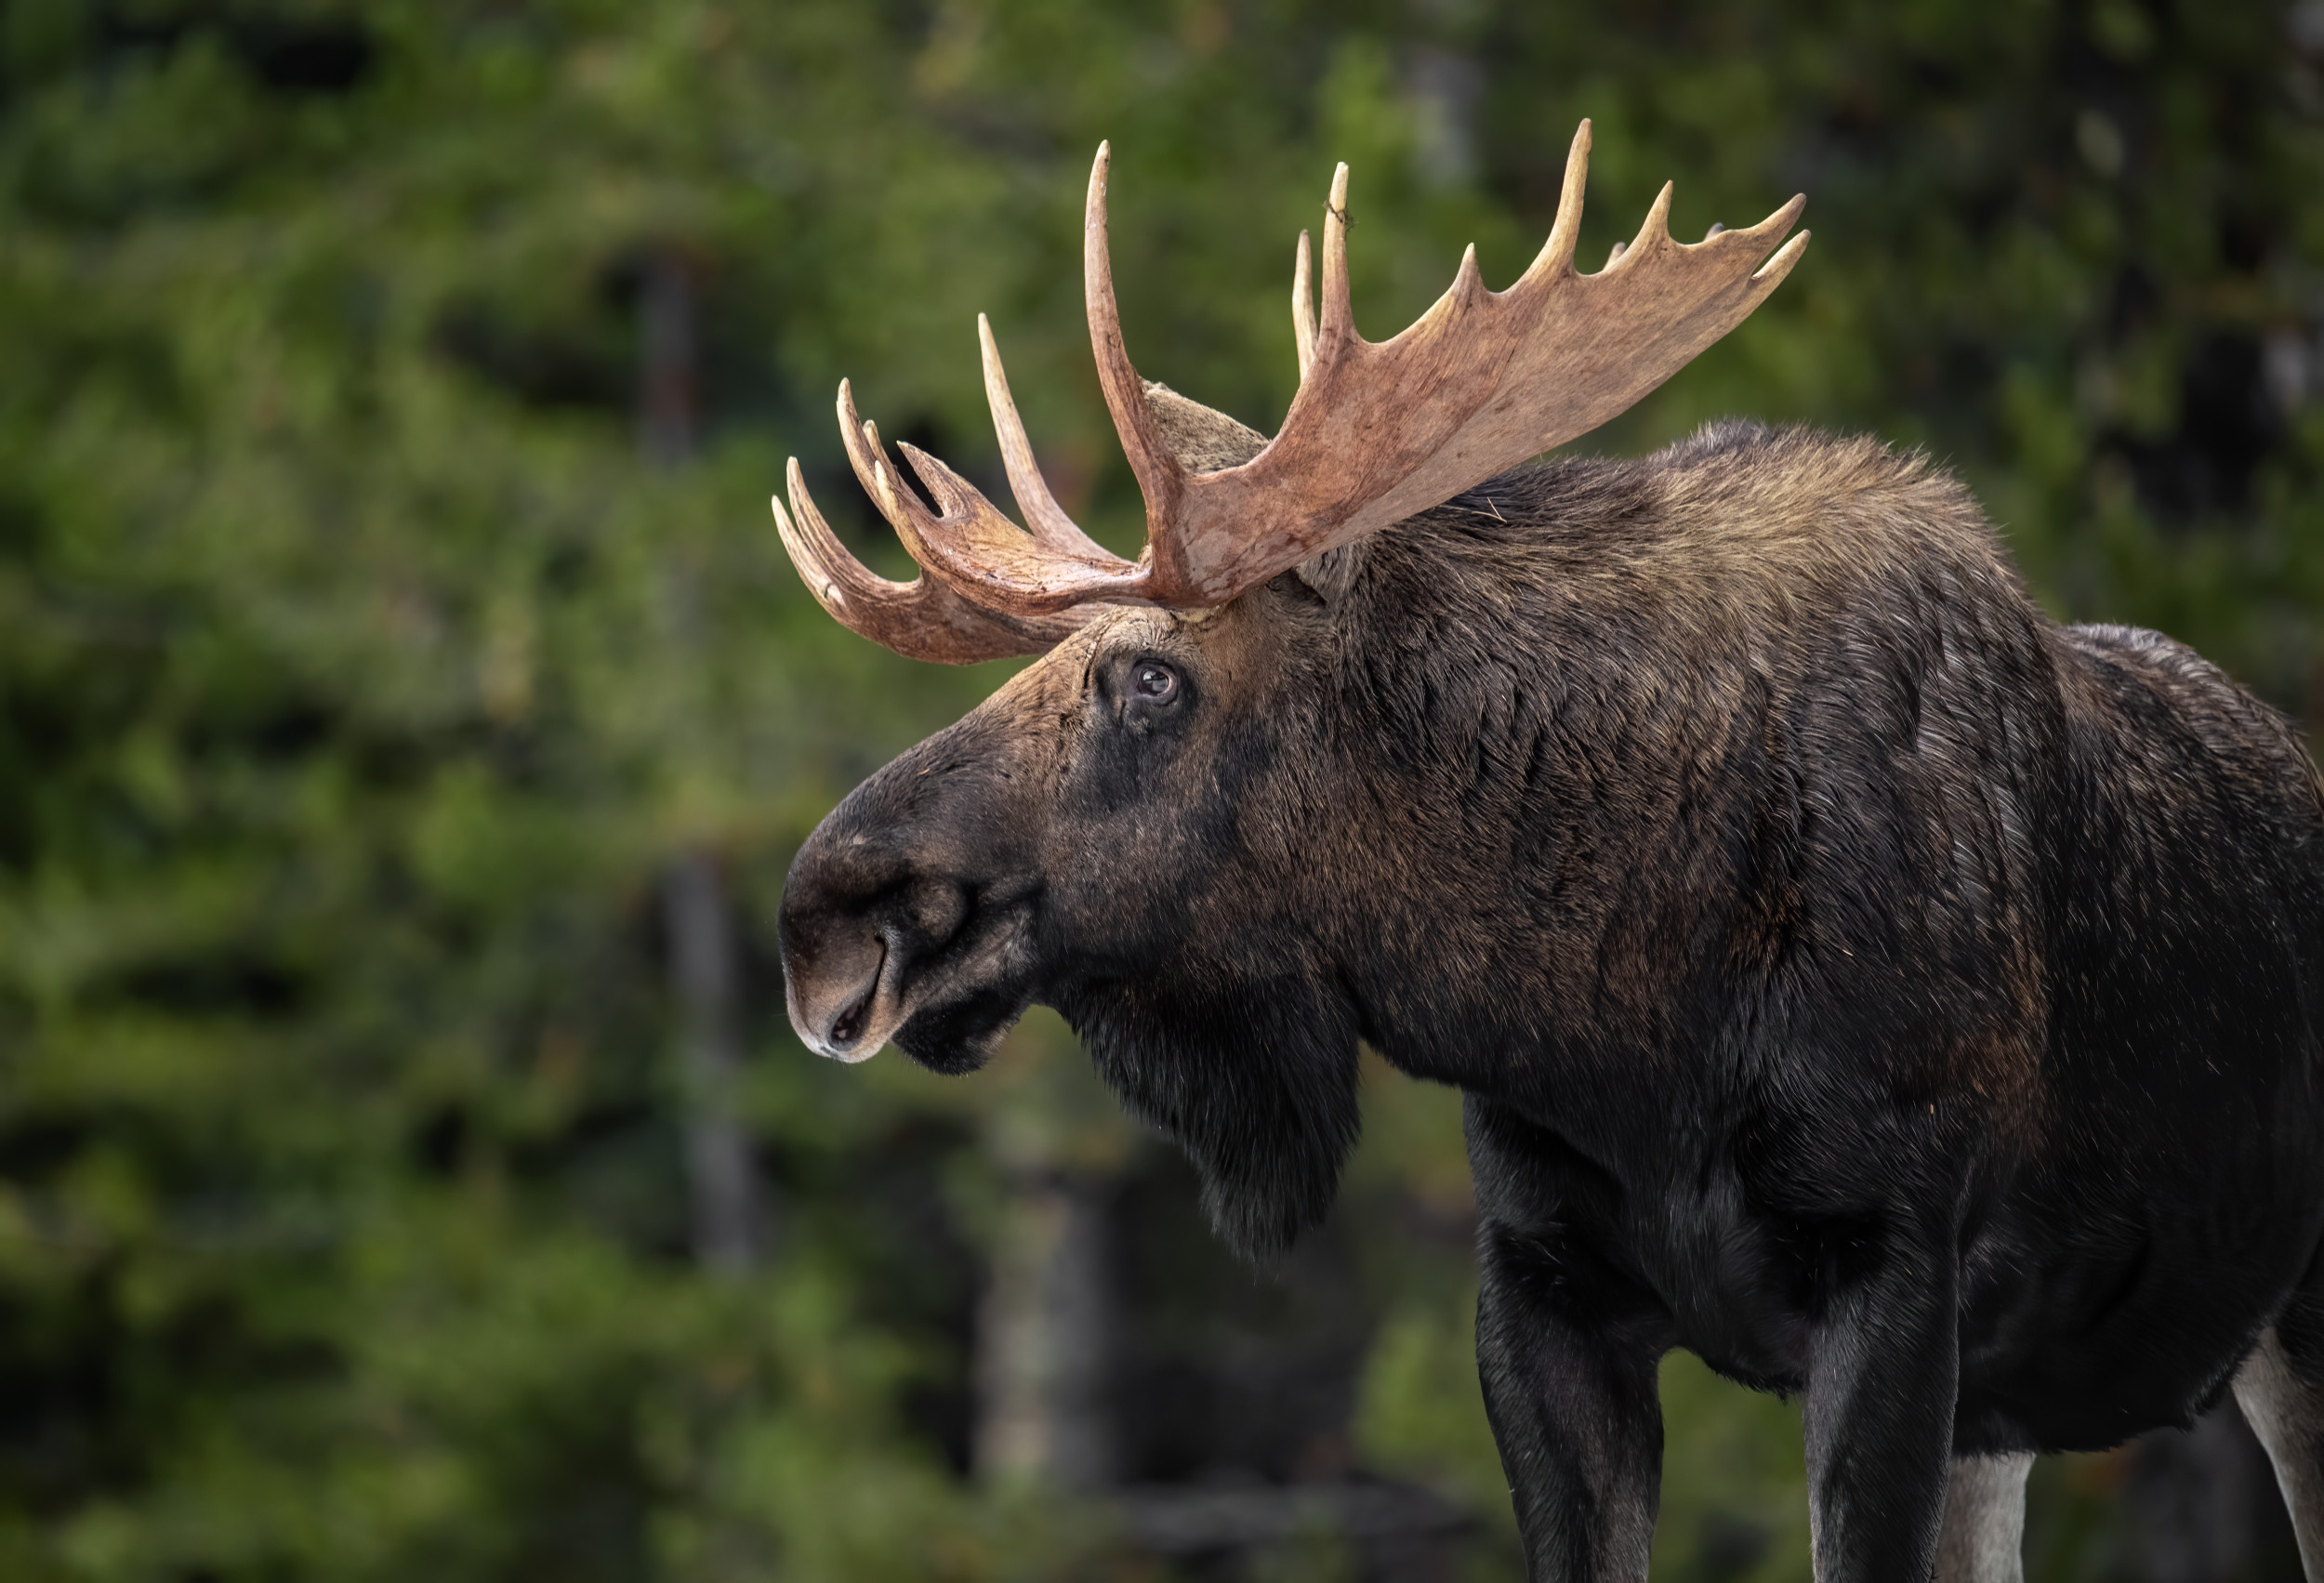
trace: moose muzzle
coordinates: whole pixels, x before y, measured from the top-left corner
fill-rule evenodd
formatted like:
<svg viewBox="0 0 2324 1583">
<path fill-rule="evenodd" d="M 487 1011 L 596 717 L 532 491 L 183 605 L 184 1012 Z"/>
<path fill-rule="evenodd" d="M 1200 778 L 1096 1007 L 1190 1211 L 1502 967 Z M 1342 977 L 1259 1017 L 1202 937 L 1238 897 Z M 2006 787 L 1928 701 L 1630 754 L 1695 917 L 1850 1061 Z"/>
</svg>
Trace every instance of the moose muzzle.
<svg viewBox="0 0 2324 1583">
<path fill-rule="evenodd" d="M 819 1054 L 851 1062 L 868 1059 L 923 1011 L 942 1023 L 965 1002 L 980 1002 L 1020 966 L 1025 908 L 1039 889 L 1023 836 L 1035 811 L 1023 806 L 1024 777 L 1008 772 L 1015 744 L 989 705 L 898 758 L 855 789 L 810 837 L 792 864 L 777 919 L 788 1014 L 799 1037 Z"/>
</svg>

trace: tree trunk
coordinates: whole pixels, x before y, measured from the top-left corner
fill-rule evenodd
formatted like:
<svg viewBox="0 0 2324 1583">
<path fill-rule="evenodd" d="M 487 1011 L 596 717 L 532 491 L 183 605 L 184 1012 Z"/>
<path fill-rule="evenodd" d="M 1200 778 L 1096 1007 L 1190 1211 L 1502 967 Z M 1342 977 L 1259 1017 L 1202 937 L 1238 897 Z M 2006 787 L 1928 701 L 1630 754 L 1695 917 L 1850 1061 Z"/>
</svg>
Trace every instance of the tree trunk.
<svg viewBox="0 0 2324 1583">
<path fill-rule="evenodd" d="M 699 848 L 680 853 L 663 869 L 660 890 L 672 993 L 678 1009 L 692 1246 L 699 1261 L 714 1270 L 739 1273 L 763 1257 L 769 1238 L 768 1214 L 735 1100 L 742 1058 L 741 958 L 725 880 L 713 855 Z M 697 337 L 693 276 L 685 260 L 672 248 L 650 256 L 640 287 L 640 443 L 649 459 L 666 468 L 679 468 L 694 453 L 697 418 Z M 677 570 L 672 600 L 676 646 L 681 655 L 700 649 L 698 603 Z"/>
<path fill-rule="evenodd" d="M 711 1269 L 736 1273 L 755 1265 L 764 1249 L 765 1215 L 749 1143 L 734 1107 L 742 1057 L 736 949 L 722 875 L 709 854 L 697 851 L 680 854 L 664 871 L 661 889 L 673 987 L 680 1009 L 685 1118 L 685 1158 L 691 1198 L 692 1245 L 698 1260 Z"/>
<path fill-rule="evenodd" d="M 1089 1492 L 1113 1483 L 1116 1471 L 1108 1388 L 1111 1301 L 1106 1257 L 1106 1204 L 1103 1181 L 1083 1173 L 1027 1168 L 1012 1175 L 1001 1236 L 978 1318 L 976 1463 L 984 1476 L 1038 1481 L 1056 1488 Z"/>
</svg>

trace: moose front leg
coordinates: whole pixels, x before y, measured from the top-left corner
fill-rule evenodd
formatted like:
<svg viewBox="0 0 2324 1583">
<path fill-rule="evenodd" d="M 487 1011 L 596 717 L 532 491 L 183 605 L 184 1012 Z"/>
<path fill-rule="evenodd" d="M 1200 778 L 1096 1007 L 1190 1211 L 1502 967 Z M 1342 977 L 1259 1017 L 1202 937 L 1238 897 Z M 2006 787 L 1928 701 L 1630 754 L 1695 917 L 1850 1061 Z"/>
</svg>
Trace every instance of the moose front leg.
<svg viewBox="0 0 2324 1583">
<path fill-rule="evenodd" d="M 1936 1583 L 2023 1583 L 2023 1539 L 2026 1484 L 2033 1459 L 2030 1452 L 1955 1458 L 1949 1475 L 1937 1560 Z"/>
<path fill-rule="evenodd" d="M 1838 1281 L 1815 1331 L 1803 1409 L 1816 1583 L 1895 1583 L 1933 1577 L 1946 1501 L 1958 1382 L 1958 1325 L 1948 1237 L 1889 1241 L 1874 1268 Z"/>
<path fill-rule="evenodd" d="M 2324 1581 L 2324 1299 L 2304 1295 L 2260 1338 L 2259 1345 L 2235 1376 L 2233 1387 L 2237 1401 L 2269 1456 L 2291 1515 L 2306 1577 Z"/>
<path fill-rule="evenodd" d="M 1663 1439 L 1657 1371 L 1667 1320 L 1593 1258 L 1557 1236 L 1486 1220 L 1481 1234 L 1478 1354 L 1486 1408 L 1511 1488 L 1531 1583 L 1644 1583 L 1657 1506 Z"/>
</svg>

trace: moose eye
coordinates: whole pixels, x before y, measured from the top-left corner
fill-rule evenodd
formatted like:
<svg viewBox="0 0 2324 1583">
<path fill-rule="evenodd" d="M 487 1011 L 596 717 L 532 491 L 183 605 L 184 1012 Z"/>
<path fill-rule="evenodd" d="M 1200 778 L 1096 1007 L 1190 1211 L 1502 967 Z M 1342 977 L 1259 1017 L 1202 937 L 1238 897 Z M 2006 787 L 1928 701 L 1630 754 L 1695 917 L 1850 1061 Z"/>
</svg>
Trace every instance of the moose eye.
<svg viewBox="0 0 2324 1583">
<path fill-rule="evenodd" d="M 1175 697 L 1179 685 L 1177 675 L 1170 667 L 1156 661 L 1145 660 L 1133 665 L 1131 675 L 1131 691 L 1135 696 L 1149 703 L 1165 703 Z"/>
</svg>

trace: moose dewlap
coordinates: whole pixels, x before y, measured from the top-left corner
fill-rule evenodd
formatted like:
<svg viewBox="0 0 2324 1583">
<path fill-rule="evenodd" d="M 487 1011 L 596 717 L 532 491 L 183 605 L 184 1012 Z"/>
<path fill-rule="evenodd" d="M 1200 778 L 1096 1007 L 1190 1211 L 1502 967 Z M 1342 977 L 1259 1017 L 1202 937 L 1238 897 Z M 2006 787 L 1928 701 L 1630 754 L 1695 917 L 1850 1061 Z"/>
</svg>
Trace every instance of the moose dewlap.
<svg viewBox="0 0 2324 1583">
<path fill-rule="evenodd" d="M 2288 724 L 2182 645 L 2136 629 L 2053 625 L 2031 600 L 1974 500 L 1939 468 L 1867 440 L 1723 425 L 1643 460 L 1523 463 L 1619 413 L 1751 311 L 1801 256 L 1797 198 L 1762 224 L 1683 246 L 1666 233 L 1667 188 L 1636 239 L 1594 275 L 1573 267 L 1589 139 L 1583 125 L 1548 245 L 1507 292 L 1487 291 L 1470 256 L 1445 297 L 1398 337 L 1366 343 L 1348 310 L 1343 166 L 1325 218 L 1319 314 L 1302 236 L 1293 294 L 1301 387 L 1274 440 L 1137 376 L 1123 345 L 1107 262 L 1101 150 L 1084 232 L 1089 321 L 1103 392 L 1148 506 L 1149 548 L 1127 563 L 1089 541 L 1046 491 L 984 326 L 984 376 L 1023 529 L 939 461 L 904 447 L 935 510 L 905 486 L 841 386 L 841 431 L 859 478 L 925 573 L 910 585 L 873 577 L 837 544 L 792 468 L 778 526 L 814 597 L 852 629 L 909 655 L 946 661 L 1044 653 L 986 703 L 870 778 L 822 824 L 793 864 L 779 921 L 793 1024 L 818 1052 L 858 1061 L 890 1041 L 940 1071 L 971 1069 L 1029 1003 L 1057 1007 L 1126 1103 L 1188 1151 L 1221 1234 L 1254 1254 L 1279 1247 L 1326 1211 L 1355 1131 L 1358 1041 L 1409 1073 L 1462 1088 L 1482 1224 L 1479 1365 L 1535 1579 L 1644 1579 L 1659 1471 L 1658 1356 L 1683 1346 L 1743 1382 L 1802 1396 L 1818 1579 L 2013 1579 L 2030 1453 L 2102 1446 L 2199 1413 L 2232 1387 L 2278 1465 L 2312 1579 L 2324 1572 L 2324 789 Z"/>
</svg>

